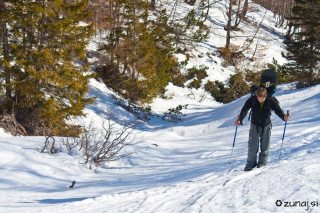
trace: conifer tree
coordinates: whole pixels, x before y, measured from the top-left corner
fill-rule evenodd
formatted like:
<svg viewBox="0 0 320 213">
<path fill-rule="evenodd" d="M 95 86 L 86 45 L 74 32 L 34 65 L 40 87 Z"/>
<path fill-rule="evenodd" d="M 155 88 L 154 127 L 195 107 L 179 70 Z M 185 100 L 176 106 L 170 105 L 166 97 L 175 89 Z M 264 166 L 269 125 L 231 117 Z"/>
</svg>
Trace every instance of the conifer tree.
<svg viewBox="0 0 320 213">
<path fill-rule="evenodd" d="M 150 102 L 150 97 L 154 97 L 152 83 L 151 81 L 155 74 L 155 59 L 153 54 L 154 50 L 152 43 L 152 39 L 149 34 L 148 29 L 149 25 L 148 16 L 148 5 L 146 2 L 139 0 L 129 0 L 127 1 L 122 1 L 122 8 L 118 11 L 122 13 L 119 17 L 122 19 L 121 23 L 117 23 L 118 28 L 116 32 L 116 45 L 115 58 L 117 62 L 117 67 L 123 66 L 123 70 L 121 71 L 124 81 L 120 82 L 120 87 L 113 85 L 125 91 L 124 96 L 131 102 L 137 102 L 138 100 L 144 102 Z"/>
<path fill-rule="evenodd" d="M 130 21 L 125 24 L 129 33 L 125 40 L 124 44 L 128 51 L 126 55 L 127 68 L 129 69 L 132 77 L 130 81 L 127 81 L 127 89 L 128 99 L 133 102 L 139 101 L 146 102 L 151 102 L 153 98 L 160 94 L 161 88 L 165 87 L 170 79 L 171 73 L 170 74 L 171 69 L 176 63 L 171 59 L 173 58 L 172 53 L 173 38 L 167 30 L 172 30 L 168 27 L 166 16 L 164 12 L 161 13 L 159 18 L 153 23 L 150 19 L 148 10 L 150 5 L 143 2 L 138 3 L 140 4 L 132 4 L 137 8 L 134 8 L 132 19 L 126 19 L 128 20 L 132 20 L 133 24 L 131 26 Z"/>
<path fill-rule="evenodd" d="M 182 46 L 189 46 L 194 47 L 195 43 L 205 41 L 208 39 L 209 33 L 209 28 L 203 23 L 206 21 L 208 14 L 208 9 L 210 5 L 208 1 L 204 0 L 199 0 L 198 6 L 193 8 L 183 17 L 176 15 L 176 8 L 179 3 L 179 0 L 175 0 L 175 2 L 170 10 L 168 17 L 170 18 L 168 23 L 172 28 L 172 32 L 175 38 L 175 43 L 177 47 Z"/>
<path fill-rule="evenodd" d="M 110 62 L 106 64 L 106 73 L 113 73 L 105 75 L 104 79 L 107 84 L 115 89 L 131 102 L 140 104 L 151 102 L 153 98 L 157 96 L 167 84 L 171 76 L 171 69 L 177 62 L 172 59 L 173 45 L 173 38 L 169 31 L 173 29 L 168 26 L 168 19 L 164 10 L 156 20 L 150 20 L 149 12 L 150 4 L 144 1 L 138 0 L 115 0 L 110 2 L 110 16 L 107 20 L 111 23 L 109 27 L 106 42 L 102 48 L 106 50 L 110 57 Z"/>
<path fill-rule="evenodd" d="M 51 128 L 55 133 L 59 133 L 58 129 L 64 126 L 66 120 L 72 116 L 79 116 L 83 115 L 82 110 L 86 104 L 92 103 L 93 98 L 85 98 L 85 95 L 88 90 L 88 80 L 93 76 L 83 73 L 89 69 L 87 65 L 82 66 L 78 64 L 81 60 L 85 58 L 85 48 L 88 42 L 89 37 L 94 33 L 91 25 L 79 24 L 91 14 L 85 12 L 89 0 L 77 1 L 47 0 L 35 0 L 31 1 L 19 0 L 15 0 L 9 6 L 10 10 L 10 30 L 6 31 L 9 35 L 8 62 L 9 66 L 5 67 L 5 73 L 10 73 L 10 81 L 9 85 L 12 89 L 11 95 L 7 95 L 3 103 L 5 110 L 9 112 L 14 111 L 19 122 L 21 122 L 30 134 L 36 134 L 39 129 Z"/>
<path fill-rule="evenodd" d="M 286 47 L 288 54 L 285 56 L 290 60 L 294 61 L 286 65 L 297 71 L 302 81 L 306 81 L 311 85 L 313 81 L 315 76 L 319 71 L 320 51 L 320 0 L 295 0 L 296 6 L 293 7 L 292 12 L 292 17 L 288 20 L 290 20 L 292 25 L 297 29 L 293 35 L 290 40 L 285 41 Z"/>
<path fill-rule="evenodd" d="M 104 18 L 107 34 L 105 42 L 101 48 L 108 55 L 110 60 L 106 62 L 101 75 L 107 85 L 112 87 L 121 95 L 131 102 L 138 103 L 150 103 L 154 97 L 161 94 L 165 91 L 165 87 L 171 79 L 173 67 L 177 67 L 178 63 L 173 54 L 178 45 L 192 45 L 196 42 L 204 41 L 208 36 L 208 30 L 204 24 L 206 13 L 202 13 L 207 7 L 202 6 L 196 10 L 192 9 L 183 19 L 176 20 L 173 13 L 166 10 L 154 11 L 151 17 L 148 10 L 153 7 L 148 1 L 138 0 L 111 0 L 106 4 L 109 8 L 108 17 Z M 155 12 L 158 15 L 154 16 Z"/>
</svg>

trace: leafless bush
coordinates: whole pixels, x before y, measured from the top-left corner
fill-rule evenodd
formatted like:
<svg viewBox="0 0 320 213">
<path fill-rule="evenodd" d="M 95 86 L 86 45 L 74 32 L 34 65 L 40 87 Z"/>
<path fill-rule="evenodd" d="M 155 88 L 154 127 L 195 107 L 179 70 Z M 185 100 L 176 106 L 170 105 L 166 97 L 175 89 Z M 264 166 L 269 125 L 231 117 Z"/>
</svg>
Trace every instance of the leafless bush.
<svg viewBox="0 0 320 213">
<path fill-rule="evenodd" d="M 62 144 L 66 149 L 67 153 L 70 154 L 77 148 L 84 158 L 84 164 L 89 164 L 89 169 L 91 169 L 92 165 L 98 166 L 106 162 L 115 161 L 133 154 L 135 152 L 125 151 L 124 148 L 128 146 L 136 144 L 142 141 L 142 139 L 136 140 L 136 136 L 133 132 L 140 123 L 140 121 L 134 116 L 128 113 L 123 115 L 118 111 L 109 110 L 102 119 L 101 127 L 98 128 L 96 123 L 92 120 L 88 125 L 82 120 L 82 133 L 79 134 L 79 137 L 60 137 L 60 147 L 57 146 L 55 137 L 51 134 L 53 132 L 47 131 L 49 134 L 45 138 L 44 146 L 40 148 L 40 152 L 52 154 L 62 151 Z"/>
<path fill-rule="evenodd" d="M 39 152 L 42 153 L 55 154 L 55 153 L 63 151 L 62 150 L 61 145 L 60 143 L 60 147 L 57 147 L 56 144 L 56 139 L 53 135 L 54 131 L 52 127 L 46 127 L 42 128 L 45 138 L 44 144 L 43 147 L 40 148 L 41 151 Z"/>
<path fill-rule="evenodd" d="M 106 162 L 115 161 L 133 154 L 133 152 L 125 151 L 123 150 L 125 147 L 139 143 L 142 140 L 136 141 L 135 136 L 133 132 L 140 123 L 137 119 L 133 119 L 126 117 L 120 120 L 116 118 L 116 112 L 110 112 L 110 110 L 104 119 L 101 130 L 95 127 L 92 122 L 85 128 L 84 132 L 80 136 L 80 150 L 85 159 L 84 163 L 89 164 L 89 168 L 91 169 L 92 164 L 97 166 L 102 164 Z"/>
<path fill-rule="evenodd" d="M 81 143 L 80 138 L 74 137 L 64 137 L 60 138 L 60 140 L 61 144 L 65 146 L 66 148 L 67 153 L 70 155 L 73 151 L 73 149 L 77 148 L 80 144 Z"/>
<path fill-rule="evenodd" d="M 257 3 L 269 10 L 270 10 L 276 15 L 274 15 L 276 23 L 276 26 L 279 27 L 283 26 L 285 23 L 285 19 L 289 17 L 290 17 L 292 8 L 295 4 L 295 1 L 293 0 L 280 0 L 282 1 L 276 0 L 253 0 L 253 2 Z"/>
<path fill-rule="evenodd" d="M 46 136 L 45 139 L 44 145 L 41 150 L 40 152 L 43 153 L 54 154 L 58 152 L 61 152 L 62 151 L 61 147 L 56 147 L 56 142 L 54 137 L 52 136 Z"/>
</svg>

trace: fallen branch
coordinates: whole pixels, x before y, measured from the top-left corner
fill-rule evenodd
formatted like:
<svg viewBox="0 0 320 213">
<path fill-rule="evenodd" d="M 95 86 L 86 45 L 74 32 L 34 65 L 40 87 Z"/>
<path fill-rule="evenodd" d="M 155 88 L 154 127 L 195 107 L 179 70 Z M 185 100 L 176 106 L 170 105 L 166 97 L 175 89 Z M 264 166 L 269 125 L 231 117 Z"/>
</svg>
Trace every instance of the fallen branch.
<svg viewBox="0 0 320 213">
<path fill-rule="evenodd" d="M 28 135 L 25 129 L 22 125 L 17 122 L 14 114 L 11 115 L 5 114 L 1 115 L 0 116 L 0 127 L 4 129 L 5 131 L 9 132 L 14 136 L 20 135 L 24 136 L 28 136 Z"/>
</svg>

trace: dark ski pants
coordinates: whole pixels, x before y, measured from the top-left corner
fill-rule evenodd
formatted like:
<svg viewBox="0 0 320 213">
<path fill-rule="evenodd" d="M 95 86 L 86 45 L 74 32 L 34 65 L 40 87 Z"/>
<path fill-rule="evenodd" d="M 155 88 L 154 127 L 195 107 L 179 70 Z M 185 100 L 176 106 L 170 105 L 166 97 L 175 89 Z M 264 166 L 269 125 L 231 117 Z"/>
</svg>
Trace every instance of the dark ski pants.
<svg viewBox="0 0 320 213">
<path fill-rule="evenodd" d="M 270 145 L 271 128 L 271 124 L 268 125 L 264 127 L 263 128 L 252 124 L 251 125 L 249 133 L 248 150 L 248 156 L 247 163 L 246 167 L 252 168 L 255 167 L 257 159 L 257 154 L 259 150 L 259 141 L 260 143 L 260 150 L 258 164 L 260 166 L 265 166 L 267 163 Z"/>
</svg>

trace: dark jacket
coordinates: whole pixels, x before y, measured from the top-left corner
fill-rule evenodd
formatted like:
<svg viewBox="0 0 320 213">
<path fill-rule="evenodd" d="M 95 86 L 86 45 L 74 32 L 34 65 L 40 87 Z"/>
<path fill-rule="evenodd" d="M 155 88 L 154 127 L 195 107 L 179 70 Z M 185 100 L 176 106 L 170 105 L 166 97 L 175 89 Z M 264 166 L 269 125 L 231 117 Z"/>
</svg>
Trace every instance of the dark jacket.
<svg viewBox="0 0 320 213">
<path fill-rule="evenodd" d="M 240 113 L 240 119 L 241 125 L 243 120 L 246 116 L 250 108 L 252 108 L 251 123 L 257 126 L 259 126 L 263 127 L 269 125 L 271 122 L 270 115 L 271 117 L 271 110 L 273 110 L 283 121 L 285 115 L 278 103 L 278 100 L 274 97 L 267 97 L 264 104 L 260 115 L 260 107 L 261 105 L 256 96 L 251 96 L 245 103 Z"/>
</svg>

